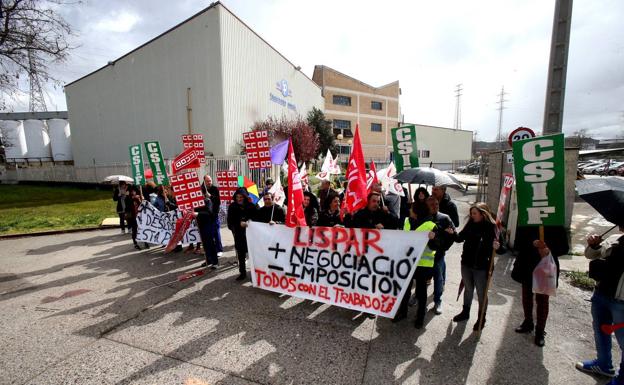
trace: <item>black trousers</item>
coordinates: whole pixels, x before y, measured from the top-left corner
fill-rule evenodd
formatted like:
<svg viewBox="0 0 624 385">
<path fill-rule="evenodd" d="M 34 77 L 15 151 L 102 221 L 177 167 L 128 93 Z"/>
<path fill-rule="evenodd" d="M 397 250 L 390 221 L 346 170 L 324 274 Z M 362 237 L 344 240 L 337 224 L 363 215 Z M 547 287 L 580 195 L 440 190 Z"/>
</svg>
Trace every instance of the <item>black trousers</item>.
<svg viewBox="0 0 624 385">
<path fill-rule="evenodd" d="M 136 218 L 128 218 L 127 220 L 127 224 L 130 229 L 131 227 L 132 239 L 134 244 L 138 243 L 137 242 L 136 240 L 138 231 L 138 224 Z"/>
<path fill-rule="evenodd" d="M 236 250 L 238 261 L 239 272 L 242 276 L 246 274 L 246 261 L 245 261 L 247 253 L 244 251 Z"/>
<path fill-rule="evenodd" d="M 121 230 L 125 230 L 126 226 L 125 224 L 126 220 L 126 214 L 124 213 L 118 213 L 120 221 L 120 228 Z"/>
<path fill-rule="evenodd" d="M 396 317 L 407 316 L 410 296 L 411 296 L 411 290 L 414 280 L 416 284 L 416 296 L 418 300 L 417 316 L 416 320 L 424 320 L 427 306 L 427 280 L 433 277 L 433 268 L 429 267 L 417 266 L 413 279 L 409 283 L 408 287 L 401 301 L 400 306 L 396 314 Z"/>
</svg>

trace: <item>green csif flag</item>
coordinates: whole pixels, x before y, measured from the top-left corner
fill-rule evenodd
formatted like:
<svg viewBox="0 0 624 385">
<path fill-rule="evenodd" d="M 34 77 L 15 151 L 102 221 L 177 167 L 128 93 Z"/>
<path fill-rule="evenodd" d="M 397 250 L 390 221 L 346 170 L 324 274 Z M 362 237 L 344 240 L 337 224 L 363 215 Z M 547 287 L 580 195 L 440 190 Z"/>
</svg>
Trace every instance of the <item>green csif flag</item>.
<svg viewBox="0 0 624 385">
<path fill-rule="evenodd" d="M 132 170 L 135 185 L 138 186 L 143 185 L 145 181 L 144 166 L 143 167 L 142 150 L 141 145 L 133 145 L 129 147 L 129 151 Z"/>
<path fill-rule="evenodd" d="M 149 142 L 144 142 L 148 159 L 153 173 L 154 182 L 158 185 L 169 185 L 169 181 L 167 175 L 164 159 L 161 152 L 160 145 L 158 141 L 151 141 Z"/>
<path fill-rule="evenodd" d="M 409 125 L 407 126 L 390 129 L 393 143 L 394 161 L 398 173 L 406 169 L 419 167 L 418 155 L 416 139 L 416 130 L 414 125 Z"/>
<path fill-rule="evenodd" d="M 513 152 L 518 208 L 518 226 L 565 225 L 565 172 L 564 149 L 564 134 L 556 134 L 547 136 L 537 137 L 513 142 Z"/>
</svg>

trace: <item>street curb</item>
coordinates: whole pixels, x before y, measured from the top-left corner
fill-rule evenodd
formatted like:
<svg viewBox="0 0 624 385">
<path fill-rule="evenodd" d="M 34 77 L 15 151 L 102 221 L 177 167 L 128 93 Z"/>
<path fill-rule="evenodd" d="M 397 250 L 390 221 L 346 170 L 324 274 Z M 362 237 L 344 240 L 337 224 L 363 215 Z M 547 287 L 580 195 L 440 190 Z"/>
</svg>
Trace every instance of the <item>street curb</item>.
<svg viewBox="0 0 624 385">
<path fill-rule="evenodd" d="M 75 229 L 57 230 L 39 232 L 14 234 L 0 235 L 0 240 L 9 239 L 21 238 L 26 237 L 35 237 L 42 236 L 63 234 L 81 232 L 88 232 L 92 231 L 109 229 L 113 229 L 115 227 L 104 227 L 98 226 L 96 227 L 91 227 Z"/>
</svg>

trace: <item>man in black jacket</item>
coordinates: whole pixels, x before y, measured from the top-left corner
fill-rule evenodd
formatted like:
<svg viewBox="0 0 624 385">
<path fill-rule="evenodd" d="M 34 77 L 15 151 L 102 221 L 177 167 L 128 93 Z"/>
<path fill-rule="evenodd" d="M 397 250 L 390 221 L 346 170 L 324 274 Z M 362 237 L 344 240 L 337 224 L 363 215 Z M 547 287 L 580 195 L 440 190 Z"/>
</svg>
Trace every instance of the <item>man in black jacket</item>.
<svg viewBox="0 0 624 385">
<path fill-rule="evenodd" d="M 219 218 L 220 204 L 221 204 L 219 192 L 218 188 L 213 183 L 212 178 L 208 175 L 204 175 L 204 182 L 202 185 L 202 191 L 206 197 L 208 197 L 211 202 L 215 220 L 208 225 L 208 233 L 213 237 L 218 256 L 222 256 L 223 249 L 220 232 L 221 224 Z"/>
<path fill-rule="evenodd" d="M 451 219 L 455 227 L 459 227 L 459 217 L 457 207 L 450 197 L 448 193 L 446 193 L 446 186 L 432 186 L 432 195 L 438 200 L 439 204 L 439 211 L 444 214 L 448 215 Z"/>
<path fill-rule="evenodd" d="M 255 212 L 254 221 L 259 222 L 273 224 L 277 223 L 282 224 L 285 222 L 285 216 L 284 209 L 278 205 L 273 202 L 273 194 L 268 192 L 262 197 L 264 206 L 260 208 Z"/>
<path fill-rule="evenodd" d="M 436 315 L 442 314 L 442 295 L 444 290 L 446 275 L 445 253 L 454 244 L 454 237 L 445 230 L 451 228 L 455 232 L 456 228 L 450 216 L 440 212 L 439 202 L 434 196 L 430 196 L 426 201 L 430 215 L 430 220 L 436 224 L 437 228 L 436 237 L 440 243 L 436 251 L 435 258 L 435 263 L 433 269 L 434 291 L 434 311 Z"/>
<path fill-rule="evenodd" d="M 366 228 L 389 229 L 397 229 L 398 225 L 398 218 L 394 217 L 391 213 L 384 211 L 380 206 L 381 197 L 379 193 L 373 192 L 368 194 L 366 207 L 356 212 L 348 227 L 357 228 Z"/>
<path fill-rule="evenodd" d="M 201 265 L 202 267 L 209 266 L 213 269 L 218 268 L 218 259 L 215 239 L 210 231 L 216 217 L 211 200 L 206 196 L 204 196 L 204 200 L 205 206 L 194 209 L 197 223 L 204 249 L 206 260 L 206 262 Z"/>
</svg>

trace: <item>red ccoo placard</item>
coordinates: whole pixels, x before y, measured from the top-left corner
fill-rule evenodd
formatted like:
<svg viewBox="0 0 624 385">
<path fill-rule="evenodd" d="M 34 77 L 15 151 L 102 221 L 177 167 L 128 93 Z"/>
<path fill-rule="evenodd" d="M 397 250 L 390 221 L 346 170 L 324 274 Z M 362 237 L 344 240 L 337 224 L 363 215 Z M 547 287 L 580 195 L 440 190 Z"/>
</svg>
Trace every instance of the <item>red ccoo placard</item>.
<svg viewBox="0 0 624 385">
<path fill-rule="evenodd" d="M 237 171 L 233 170 L 228 171 L 219 171 L 216 173 L 217 179 L 217 186 L 219 190 L 219 194 L 222 202 L 226 204 L 230 203 L 234 195 L 235 191 L 239 188 L 238 183 L 238 178 Z"/>
<path fill-rule="evenodd" d="M 269 144 L 269 138 L 268 131 L 264 130 L 258 131 L 247 132 L 243 134 L 246 156 L 247 154 L 248 165 L 250 169 L 270 168 L 272 164 L 271 160 Z"/>
<path fill-rule="evenodd" d="M 185 173 L 171 176 L 170 181 L 178 208 L 182 210 L 189 210 L 191 211 L 195 208 L 205 206 L 204 198 L 201 189 L 201 185 L 198 178 L 197 172 L 193 171 Z"/>
<path fill-rule="evenodd" d="M 184 149 L 193 148 L 197 153 L 197 155 L 201 164 L 205 164 L 206 160 L 205 159 L 205 151 L 203 138 L 203 134 L 194 134 L 190 135 L 182 135 L 182 141 Z"/>
</svg>

